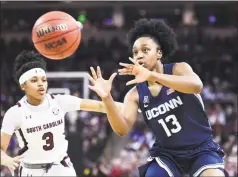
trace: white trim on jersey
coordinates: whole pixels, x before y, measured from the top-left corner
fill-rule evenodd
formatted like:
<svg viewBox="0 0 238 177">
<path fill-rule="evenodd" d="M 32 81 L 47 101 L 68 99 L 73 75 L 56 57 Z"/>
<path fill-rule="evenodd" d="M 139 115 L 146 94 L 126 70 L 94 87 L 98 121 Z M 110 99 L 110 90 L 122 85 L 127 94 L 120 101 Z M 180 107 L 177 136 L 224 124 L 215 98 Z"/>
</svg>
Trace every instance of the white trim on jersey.
<svg viewBox="0 0 238 177">
<path fill-rule="evenodd" d="M 198 169 L 193 175 L 193 177 L 195 177 L 199 176 L 202 172 L 203 171 L 207 169 L 212 169 L 223 168 L 224 170 L 224 164 L 222 163 L 218 163 L 214 164 L 211 164 L 205 165 Z"/>
<path fill-rule="evenodd" d="M 158 157 L 155 158 L 159 166 L 163 168 L 164 170 L 165 168 L 165 170 L 168 174 L 170 177 L 174 177 L 174 176 L 169 167 Z"/>
<path fill-rule="evenodd" d="M 203 108 L 204 111 L 205 109 L 205 107 L 202 99 L 200 94 L 194 94 L 198 99 L 200 102 Z"/>
</svg>

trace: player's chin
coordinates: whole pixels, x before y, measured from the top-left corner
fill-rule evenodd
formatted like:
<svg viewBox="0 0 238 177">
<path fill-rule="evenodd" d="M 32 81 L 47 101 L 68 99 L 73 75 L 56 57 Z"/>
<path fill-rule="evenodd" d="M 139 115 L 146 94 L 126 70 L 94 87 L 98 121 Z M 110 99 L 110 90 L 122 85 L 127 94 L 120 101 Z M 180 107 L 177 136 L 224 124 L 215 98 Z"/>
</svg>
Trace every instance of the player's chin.
<svg viewBox="0 0 238 177">
<path fill-rule="evenodd" d="M 45 96 L 46 92 L 44 91 L 38 91 L 36 95 L 36 97 L 41 98 Z"/>
<path fill-rule="evenodd" d="M 141 66 L 145 67 L 143 68 L 150 69 L 147 67 L 149 66 L 145 64 Z"/>
<path fill-rule="evenodd" d="M 149 65 L 144 65 L 143 67 L 151 71 L 154 70 L 152 69 L 154 68 Z"/>
<path fill-rule="evenodd" d="M 34 95 L 34 99 L 39 101 L 43 100 L 45 96 L 38 95 Z"/>
</svg>

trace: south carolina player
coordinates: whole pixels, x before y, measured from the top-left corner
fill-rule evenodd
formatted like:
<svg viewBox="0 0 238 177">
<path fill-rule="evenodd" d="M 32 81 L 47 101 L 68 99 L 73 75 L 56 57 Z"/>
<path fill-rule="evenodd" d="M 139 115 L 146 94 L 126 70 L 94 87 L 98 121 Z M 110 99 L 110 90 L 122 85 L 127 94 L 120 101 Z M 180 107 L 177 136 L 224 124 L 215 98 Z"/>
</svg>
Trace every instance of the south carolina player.
<svg viewBox="0 0 238 177">
<path fill-rule="evenodd" d="M 140 176 L 144 177 L 164 177 L 169 176 L 180 177 L 186 174 L 193 176 L 224 176 L 224 169 L 223 152 L 219 145 L 214 142 L 212 138 L 212 131 L 207 118 L 202 100 L 199 94 L 201 92 L 203 85 L 198 75 L 194 73 L 191 67 L 187 63 L 183 63 L 162 64 L 161 59 L 168 56 L 176 49 L 177 43 L 173 31 L 162 21 L 142 19 L 135 23 L 134 28 L 130 30 L 128 35 L 129 43 L 132 47 L 133 59 L 129 58 L 134 64 L 120 63 L 123 68 L 118 70 L 120 75 L 134 75 L 135 79 L 128 82 L 127 85 L 136 84 L 126 95 L 124 101 L 124 109 L 120 111 L 111 97 L 110 92 L 101 94 L 100 89 L 103 85 L 101 83 L 101 75 L 93 75 L 96 85 L 89 87 L 93 90 L 101 97 L 106 107 L 109 121 L 114 131 L 120 135 L 125 135 L 130 131 L 136 119 L 138 106 L 141 109 L 146 123 L 156 137 L 156 141 L 150 152 L 151 156 L 147 164 L 139 168 Z"/>
<path fill-rule="evenodd" d="M 103 103 L 99 101 L 87 99 L 82 99 L 74 96 L 66 95 L 52 95 L 46 94 L 47 87 L 46 64 L 40 54 L 29 51 L 24 51 L 18 55 L 15 61 L 15 76 L 21 88 L 25 93 L 25 96 L 14 106 L 9 109 L 4 116 L 1 131 L 1 164 L 8 166 L 12 170 L 18 167 L 18 163 L 22 160 L 19 170 L 19 176 L 76 176 L 75 171 L 66 152 L 68 144 L 65 138 L 65 123 L 64 116 L 66 112 L 80 110 L 100 112 L 105 112 Z M 12 158 L 5 153 L 8 147 L 11 137 L 14 132 L 16 133 L 21 149 L 18 157 Z M 109 80 L 105 81 L 102 89 L 111 89 L 111 84 L 116 75 L 114 73 Z"/>
</svg>

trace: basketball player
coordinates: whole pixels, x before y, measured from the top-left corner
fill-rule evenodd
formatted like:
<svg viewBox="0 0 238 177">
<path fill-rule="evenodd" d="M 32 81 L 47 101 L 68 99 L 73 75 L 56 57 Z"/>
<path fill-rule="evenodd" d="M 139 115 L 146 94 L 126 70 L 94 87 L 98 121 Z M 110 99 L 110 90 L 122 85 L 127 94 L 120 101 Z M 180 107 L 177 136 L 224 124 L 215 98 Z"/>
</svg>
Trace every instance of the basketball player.
<svg viewBox="0 0 238 177">
<path fill-rule="evenodd" d="M 68 95 L 52 95 L 46 94 L 47 87 L 46 64 L 40 54 L 28 51 L 24 51 L 18 55 L 15 62 L 15 76 L 21 88 L 25 93 L 25 96 L 14 106 L 9 109 L 4 116 L 1 131 L 1 164 L 9 167 L 11 171 L 16 169 L 22 160 L 19 170 L 19 176 L 76 176 L 75 171 L 66 152 L 67 150 L 67 143 L 64 132 L 65 130 L 65 123 L 64 116 L 66 112 L 80 110 L 100 112 L 105 112 L 104 105 L 102 102 L 94 100 L 80 98 Z M 12 158 L 5 153 L 8 147 L 11 136 L 15 132 L 19 142 L 20 147 L 22 148 L 19 152 L 19 156 Z M 110 90 L 111 88 L 112 81 L 117 74 L 113 74 L 107 82 L 105 80 L 103 89 Z"/>
<path fill-rule="evenodd" d="M 203 85 L 198 75 L 194 73 L 190 65 L 184 62 L 179 63 L 163 64 L 162 59 L 171 55 L 177 47 L 177 44 L 174 32 L 164 22 L 154 20 L 140 19 L 128 33 L 129 44 L 132 48 L 133 58 L 129 58 L 134 64 L 120 63 L 123 68 L 118 70 L 120 75 L 134 75 L 135 79 L 128 82 L 126 85 L 137 84 L 126 95 L 124 101 L 124 107 L 122 111 L 118 109 L 110 93 L 101 94 L 100 89 L 103 85 L 101 83 L 102 77 L 100 72 L 96 75 L 92 73 L 95 84 L 89 88 L 93 90 L 102 98 L 107 110 L 108 119 L 114 131 L 121 136 L 129 133 L 137 117 L 137 109 L 140 108 L 143 114 L 144 120 L 157 139 L 150 151 L 151 156 L 148 160 L 147 164 L 139 168 L 140 176 L 145 177 L 165 177 L 167 176 L 180 177 L 186 174 L 193 176 L 212 176 L 216 177 L 225 175 L 223 158 L 224 154 L 220 146 L 213 141 L 212 136 L 212 130 L 205 112 L 203 102 L 199 94 L 202 91 Z"/>
</svg>

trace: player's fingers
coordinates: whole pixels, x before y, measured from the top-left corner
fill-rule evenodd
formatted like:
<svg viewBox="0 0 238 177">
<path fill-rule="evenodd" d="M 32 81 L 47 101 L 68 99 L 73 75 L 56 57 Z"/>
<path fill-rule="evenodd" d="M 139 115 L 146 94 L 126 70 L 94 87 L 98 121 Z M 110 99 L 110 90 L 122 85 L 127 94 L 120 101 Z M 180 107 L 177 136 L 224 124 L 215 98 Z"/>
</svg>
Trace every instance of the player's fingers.
<svg viewBox="0 0 238 177">
<path fill-rule="evenodd" d="M 20 163 L 23 159 L 25 157 L 22 156 L 18 156 L 14 158 L 14 161 L 18 163 Z"/>
<path fill-rule="evenodd" d="M 134 69 L 130 68 L 122 68 L 117 70 L 120 72 L 130 72 Z"/>
<path fill-rule="evenodd" d="M 126 68 L 132 68 L 133 66 L 134 65 L 130 64 L 120 62 L 119 65 L 124 66 Z"/>
<path fill-rule="evenodd" d="M 14 173 L 15 168 L 12 164 L 12 166 L 9 166 L 9 169 L 11 173 Z"/>
<path fill-rule="evenodd" d="M 118 72 L 122 73 L 129 72 L 130 72 L 130 70 L 126 68 L 122 68 L 124 69 L 118 69 Z"/>
<path fill-rule="evenodd" d="M 133 58 L 129 57 L 129 60 L 136 65 L 139 65 L 139 63 L 135 60 Z"/>
<path fill-rule="evenodd" d="M 134 58 L 133 60 L 130 56 L 129 59 L 132 63 L 135 63 Z"/>
<path fill-rule="evenodd" d="M 13 171 L 10 167 L 9 169 L 11 173 L 13 177 L 14 175 L 14 169 Z"/>
<path fill-rule="evenodd" d="M 93 85 L 95 85 L 95 81 L 88 73 L 88 77 L 90 81 Z"/>
<path fill-rule="evenodd" d="M 117 74 L 118 73 L 114 73 L 110 76 L 109 81 L 111 82 L 112 84 L 112 82 L 115 78 Z"/>
<path fill-rule="evenodd" d="M 95 87 L 94 86 L 88 85 L 88 88 L 94 91 L 95 91 Z"/>
<path fill-rule="evenodd" d="M 121 75 L 134 75 L 132 73 L 132 69 L 128 69 L 122 68 L 124 69 L 119 69 L 118 71 L 120 76 Z"/>
<path fill-rule="evenodd" d="M 128 86 L 129 85 L 136 84 L 137 83 L 136 79 L 129 81 L 125 84 Z"/>
<path fill-rule="evenodd" d="M 13 163 L 13 167 L 16 168 L 14 170 L 20 165 L 17 163 Z"/>
<path fill-rule="evenodd" d="M 19 164 L 21 162 L 22 162 L 23 159 L 16 159 L 13 161 Z"/>
<path fill-rule="evenodd" d="M 119 75 L 134 75 L 130 72 L 122 72 L 124 73 L 119 73 Z"/>
<path fill-rule="evenodd" d="M 24 155 L 18 155 L 20 156 L 16 156 L 15 158 L 20 159 L 24 158 Z"/>
<path fill-rule="evenodd" d="M 98 79 L 97 78 L 96 72 L 95 71 L 93 67 L 90 67 L 91 72 L 94 80 Z"/>
<path fill-rule="evenodd" d="M 97 74 L 98 78 L 101 78 L 102 77 L 101 70 L 99 66 L 97 66 Z"/>
<path fill-rule="evenodd" d="M 14 157 L 14 159 L 16 159 L 23 160 L 24 156 L 24 155 L 25 154 Z"/>
<path fill-rule="evenodd" d="M 129 57 L 129 59 L 132 63 L 136 64 L 136 62 L 133 58 Z"/>
</svg>

